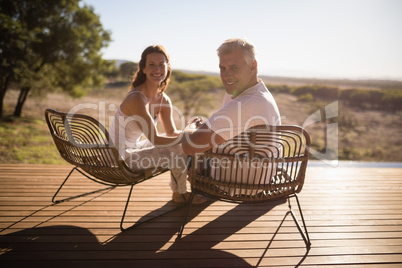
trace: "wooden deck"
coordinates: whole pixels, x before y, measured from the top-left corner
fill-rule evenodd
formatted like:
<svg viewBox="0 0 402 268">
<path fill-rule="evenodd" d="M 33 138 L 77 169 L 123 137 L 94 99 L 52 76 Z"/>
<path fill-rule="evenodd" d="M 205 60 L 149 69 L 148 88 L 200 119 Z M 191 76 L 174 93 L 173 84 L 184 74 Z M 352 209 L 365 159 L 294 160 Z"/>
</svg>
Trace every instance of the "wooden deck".
<svg viewBox="0 0 402 268">
<path fill-rule="evenodd" d="M 359 267 L 402 267 L 402 168 L 351 168 L 309 167 L 304 189 L 299 196 L 312 243 L 311 251 L 306 252 L 305 245 L 289 215 L 280 227 L 287 210 L 287 204 L 279 201 L 276 206 L 264 205 L 239 205 L 221 202 L 211 202 L 205 205 L 194 207 L 181 241 L 174 242 L 185 210 L 178 209 L 125 232 L 120 232 L 119 224 L 129 187 L 124 187 L 100 192 L 56 205 L 51 203 L 51 197 L 70 170 L 72 166 L 30 165 L 0 165 L 0 267 L 138 267 L 273 267 L 318 266 L 331 267 L 336 266 Z M 134 187 L 133 199 L 128 212 L 128 220 L 132 222 L 145 219 L 176 207 L 170 200 L 171 195 L 168 172 Z M 87 191 L 99 189 L 100 185 L 86 179 L 78 173 L 74 174 L 61 193 L 62 197 Z"/>
</svg>

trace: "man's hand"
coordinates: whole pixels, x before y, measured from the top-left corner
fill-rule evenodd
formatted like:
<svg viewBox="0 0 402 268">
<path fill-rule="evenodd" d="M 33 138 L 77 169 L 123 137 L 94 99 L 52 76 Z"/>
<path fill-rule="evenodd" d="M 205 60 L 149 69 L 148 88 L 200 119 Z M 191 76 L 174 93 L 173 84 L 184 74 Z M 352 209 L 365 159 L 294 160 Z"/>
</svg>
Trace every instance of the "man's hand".
<svg viewBox="0 0 402 268">
<path fill-rule="evenodd" d="M 188 155 L 195 155 L 196 153 L 200 153 L 204 152 L 213 147 L 226 141 L 219 135 L 215 133 L 210 129 L 206 123 L 200 123 L 197 129 L 196 127 L 188 131 L 185 131 L 184 136 L 182 142 L 182 147 L 184 152 Z M 194 126 L 197 123 L 193 122 Z"/>
</svg>

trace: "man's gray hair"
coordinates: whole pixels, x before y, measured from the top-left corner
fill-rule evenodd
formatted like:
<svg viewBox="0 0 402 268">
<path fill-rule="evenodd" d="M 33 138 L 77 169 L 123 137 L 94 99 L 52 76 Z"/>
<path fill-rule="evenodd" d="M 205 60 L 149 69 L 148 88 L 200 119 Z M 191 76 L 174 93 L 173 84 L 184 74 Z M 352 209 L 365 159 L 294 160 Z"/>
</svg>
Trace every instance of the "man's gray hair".
<svg viewBox="0 0 402 268">
<path fill-rule="evenodd" d="M 245 56 L 247 61 L 250 63 L 255 61 L 255 49 L 253 45 L 246 40 L 242 38 L 233 38 L 227 40 L 223 42 L 217 50 L 218 54 L 218 56 L 230 53 L 235 50 L 240 48 L 243 52 Z"/>
</svg>

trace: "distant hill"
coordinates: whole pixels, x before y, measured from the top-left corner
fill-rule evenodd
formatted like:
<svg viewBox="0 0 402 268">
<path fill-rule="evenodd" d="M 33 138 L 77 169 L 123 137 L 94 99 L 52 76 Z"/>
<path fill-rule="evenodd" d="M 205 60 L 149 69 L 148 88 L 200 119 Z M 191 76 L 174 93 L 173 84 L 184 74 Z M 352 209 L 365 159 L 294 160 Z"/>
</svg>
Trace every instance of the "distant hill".
<svg viewBox="0 0 402 268">
<path fill-rule="evenodd" d="M 283 84 L 291 86 L 314 85 L 325 85 L 338 87 L 341 89 L 349 88 L 372 89 L 402 89 L 402 81 L 392 80 L 368 79 L 363 80 L 343 79 L 328 79 L 306 78 L 278 77 L 277 76 L 263 76 L 261 77 L 266 84 Z"/>
<path fill-rule="evenodd" d="M 290 77 L 272 76 L 260 75 L 259 77 L 263 79 L 266 84 L 283 85 L 293 86 L 312 85 L 323 85 L 339 87 L 341 89 L 351 88 L 370 89 L 402 89 L 402 81 L 395 80 L 369 79 L 356 80 L 352 79 L 336 79 L 302 78 Z M 219 73 L 215 72 L 197 71 L 179 69 L 176 71 L 181 71 L 185 73 L 196 74 L 200 74 L 214 76 L 219 76 Z M 117 67 L 126 62 L 130 62 L 127 60 L 115 59 Z"/>
<path fill-rule="evenodd" d="M 341 89 L 351 88 L 370 89 L 402 89 L 402 81 L 394 80 L 368 79 L 363 80 L 343 79 L 329 79 L 307 78 L 284 77 L 276 76 L 269 76 L 261 75 L 259 76 L 266 84 L 285 85 L 292 86 L 315 85 L 323 85 L 339 87 Z M 219 76 L 219 73 L 211 72 L 199 71 L 181 70 L 177 70 L 186 73 L 197 74 L 201 74 L 215 76 Z"/>
</svg>

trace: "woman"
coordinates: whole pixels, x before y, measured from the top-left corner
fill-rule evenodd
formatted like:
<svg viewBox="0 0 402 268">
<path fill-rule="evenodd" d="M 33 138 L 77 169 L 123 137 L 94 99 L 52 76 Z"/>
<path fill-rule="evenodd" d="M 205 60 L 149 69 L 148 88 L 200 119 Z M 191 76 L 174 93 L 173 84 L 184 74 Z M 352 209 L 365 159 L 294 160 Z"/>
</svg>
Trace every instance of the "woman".
<svg viewBox="0 0 402 268">
<path fill-rule="evenodd" d="M 182 150 L 181 145 L 181 141 L 185 135 L 180 135 L 181 131 L 178 131 L 173 120 L 173 112 L 171 100 L 164 92 L 169 84 L 171 73 L 168 54 L 163 46 L 157 45 L 148 47 L 143 51 L 137 72 L 134 74 L 129 91 L 125 97 L 116 113 L 110 128 L 110 135 L 121 155 L 124 155 L 127 163 L 134 170 L 141 170 L 160 166 L 167 167 L 171 170 L 171 181 L 170 185 L 173 192 L 173 201 L 181 203 L 187 201 L 190 194 L 186 189 L 186 184 L 187 172 L 186 167 L 187 157 Z M 156 125 L 159 118 L 165 131 L 165 134 L 159 134 Z M 206 201 L 197 195 L 194 201 L 200 203 Z M 144 135 L 146 139 L 140 139 Z"/>
</svg>

